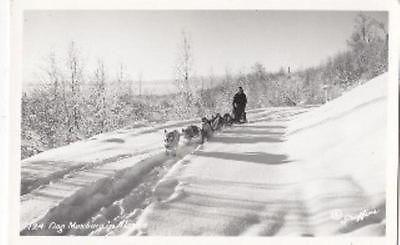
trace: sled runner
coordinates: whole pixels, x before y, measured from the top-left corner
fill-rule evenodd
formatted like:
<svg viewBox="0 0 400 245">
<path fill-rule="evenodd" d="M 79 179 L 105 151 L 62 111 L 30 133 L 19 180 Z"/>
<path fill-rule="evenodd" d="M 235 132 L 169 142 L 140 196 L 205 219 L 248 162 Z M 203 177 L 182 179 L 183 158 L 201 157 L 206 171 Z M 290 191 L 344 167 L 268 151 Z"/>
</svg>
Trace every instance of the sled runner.
<svg viewBox="0 0 400 245">
<path fill-rule="evenodd" d="M 234 122 L 236 123 L 247 123 L 248 121 L 247 122 L 246 112 L 244 111 L 239 115 L 237 117 L 239 120 L 237 121 Z M 233 108 L 233 114 L 236 119 L 236 115 L 238 113 L 240 113 L 237 109 L 236 107 L 234 110 Z"/>
</svg>

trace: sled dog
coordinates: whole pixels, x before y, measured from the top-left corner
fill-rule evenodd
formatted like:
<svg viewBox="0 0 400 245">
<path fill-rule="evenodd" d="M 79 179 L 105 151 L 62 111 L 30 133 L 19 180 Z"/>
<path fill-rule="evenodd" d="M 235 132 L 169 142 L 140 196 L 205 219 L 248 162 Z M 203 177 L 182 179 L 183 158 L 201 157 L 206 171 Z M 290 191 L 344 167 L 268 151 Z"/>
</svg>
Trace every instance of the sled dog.
<svg viewBox="0 0 400 245">
<path fill-rule="evenodd" d="M 231 126 L 233 123 L 234 119 L 229 113 L 225 113 L 223 117 L 224 121 L 224 124 L 228 126 Z"/>
<path fill-rule="evenodd" d="M 223 127 L 224 121 L 220 114 L 218 112 L 211 120 L 211 125 L 213 130 L 215 131 L 219 130 Z"/>
<path fill-rule="evenodd" d="M 185 139 L 189 142 L 193 139 L 192 138 L 200 136 L 201 132 L 201 130 L 198 126 L 194 125 L 191 125 L 186 128 L 184 128 L 182 129 L 182 133 Z"/>
<path fill-rule="evenodd" d="M 166 150 L 166 154 L 169 155 L 169 153 L 173 153 L 171 154 L 176 155 L 176 151 L 179 144 L 180 137 L 180 133 L 176 130 L 170 131 L 168 132 L 165 128 L 164 133 L 164 145 Z"/>
<path fill-rule="evenodd" d="M 201 143 L 205 143 L 204 142 L 205 139 L 209 140 L 213 132 L 213 131 L 210 120 L 209 120 L 205 117 L 204 117 L 200 120 L 202 121 L 201 132 Z"/>
</svg>

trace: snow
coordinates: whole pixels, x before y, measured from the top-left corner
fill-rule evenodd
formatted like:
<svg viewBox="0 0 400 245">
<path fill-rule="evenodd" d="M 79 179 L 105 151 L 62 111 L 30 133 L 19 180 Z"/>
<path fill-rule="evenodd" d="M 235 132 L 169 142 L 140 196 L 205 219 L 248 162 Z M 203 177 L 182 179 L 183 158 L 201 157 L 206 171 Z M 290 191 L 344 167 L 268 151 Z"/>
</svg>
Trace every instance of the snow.
<svg viewBox="0 0 400 245">
<path fill-rule="evenodd" d="M 289 140 L 287 145 L 292 157 L 302 161 L 306 161 L 308 166 L 323 165 L 322 171 L 332 173 L 351 175 L 364 190 L 372 195 L 378 193 L 384 194 L 385 151 L 386 117 L 386 97 L 388 76 L 384 74 L 352 90 L 341 97 L 290 122 L 288 129 L 288 136 Z M 307 156 L 313 156 L 312 160 Z"/>
<path fill-rule="evenodd" d="M 23 194 L 21 198 L 21 234 L 40 234 L 55 235 L 54 231 L 41 231 L 33 232 L 24 230 L 30 223 L 55 221 L 63 223 L 69 221 L 102 223 L 111 221 L 115 225 L 123 223 L 129 225 L 118 227 L 99 228 L 81 234 L 102 235 L 166 235 L 279 236 L 322 236 L 327 235 L 380 236 L 385 234 L 385 185 L 386 82 L 388 77 L 384 74 L 319 107 L 263 108 L 248 112 L 249 123 L 237 125 L 223 129 L 203 145 L 181 143 L 176 157 L 165 156 L 162 147 L 162 128 L 174 129 L 198 122 L 198 120 L 149 125 L 144 123 L 114 132 L 95 136 L 90 139 L 39 154 L 22 162 Z M 67 231 L 69 235 L 80 235 L 79 231 Z"/>
<path fill-rule="evenodd" d="M 143 125 L 135 126 L 110 133 L 98 135 L 87 140 L 74 143 L 69 145 L 44 152 L 22 161 L 21 171 L 22 175 L 21 185 L 21 210 L 20 229 L 23 230 L 30 224 L 39 222 L 43 223 L 49 219 L 55 219 L 60 215 L 57 207 L 62 206 L 64 210 L 82 196 L 92 196 L 99 192 L 106 192 L 116 186 L 117 192 L 125 188 L 135 186 L 142 175 L 154 166 L 164 164 L 169 160 L 163 151 L 163 144 L 162 140 L 164 128 L 177 128 L 199 121 L 197 120 L 186 120 L 188 121 L 170 122 L 147 126 Z M 89 202 L 85 204 L 88 208 L 81 207 L 88 213 L 95 211 L 98 205 Z M 196 146 L 181 146 L 181 152 L 175 161 L 185 153 L 189 152 Z M 80 216 L 86 216 L 78 212 L 75 216 L 71 214 L 67 221 Z M 128 173 L 127 180 L 123 178 L 118 182 L 120 177 Z M 105 195 L 99 198 L 106 201 L 109 196 Z M 57 210 L 52 213 L 48 211 Z"/>
<path fill-rule="evenodd" d="M 296 109 L 278 112 L 264 120 L 252 120 L 256 123 L 236 127 L 217 136 L 200 150 L 194 153 L 181 169 L 168 177 L 169 181 L 183 185 L 181 198 L 169 203 L 153 202 L 139 218 L 137 226 L 124 233 L 131 234 L 139 229 L 146 235 L 269 235 L 285 236 L 363 235 L 380 236 L 385 234 L 385 174 L 386 88 L 387 75 L 383 75 L 349 92 L 342 97 L 328 103 L 307 113 L 297 115 Z M 166 198 L 156 191 L 157 197 Z M 174 185 L 170 190 L 173 194 L 175 189 Z M 164 193 L 170 194 L 166 189 Z"/>
</svg>

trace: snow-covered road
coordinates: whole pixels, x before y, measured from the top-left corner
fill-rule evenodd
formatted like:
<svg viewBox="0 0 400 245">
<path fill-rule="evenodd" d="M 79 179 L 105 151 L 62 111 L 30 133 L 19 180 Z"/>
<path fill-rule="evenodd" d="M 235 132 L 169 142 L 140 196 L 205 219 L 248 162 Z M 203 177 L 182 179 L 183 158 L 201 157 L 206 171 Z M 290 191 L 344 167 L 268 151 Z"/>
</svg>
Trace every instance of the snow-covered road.
<svg viewBox="0 0 400 245">
<path fill-rule="evenodd" d="M 162 128 L 179 128 L 197 121 L 176 122 L 160 125 L 144 125 L 94 137 L 88 140 L 46 152 L 25 160 L 22 164 L 21 226 L 22 235 L 211 235 L 234 236 L 238 235 L 279 236 L 364 235 L 380 236 L 385 234 L 385 184 L 386 86 L 387 76 L 383 75 L 320 107 L 265 108 L 249 112 L 249 123 L 228 127 L 217 133 L 203 145 L 195 143 L 189 145 L 181 144 L 176 157 L 167 157 L 161 149 Z"/>
<path fill-rule="evenodd" d="M 77 230 L 65 228 L 60 230 L 48 228 L 49 224 L 68 224 L 75 221 L 79 224 L 96 223 L 116 224 L 122 222 L 131 224 L 136 221 L 137 216 L 153 199 L 153 190 L 158 181 L 166 174 L 170 174 L 170 168 L 178 162 L 177 166 L 187 159 L 203 152 L 196 140 L 188 145 L 183 140 L 180 145 L 177 157 L 169 157 L 164 154 L 162 146 L 162 129 L 167 128 L 176 129 L 198 121 L 187 121 L 183 122 L 171 122 L 159 125 L 136 127 L 96 136 L 90 139 L 63 147 L 45 152 L 23 161 L 22 166 L 22 186 L 20 227 L 23 235 L 98 234 L 120 233 L 114 229 L 91 229 Z M 253 123 L 260 121 L 286 116 L 289 111 L 296 113 L 302 113 L 309 110 L 308 108 L 272 108 L 250 111 L 248 114 Z M 235 143 L 235 126 L 216 134 L 212 141 L 207 143 L 202 147 L 214 146 L 215 140 L 230 141 L 219 145 L 223 147 L 230 144 L 236 145 L 241 142 Z M 264 131 L 258 131 L 258 135 L 252 135 L 249 128 L 248 133 L 243 135 L 247 140 L 247 145 L 261 143 L 266 140 L 276 140 L 280 138 L 263 135 Z M 117 206 L 121 210 L 111 218 L 105 218 Z M 278 129 L 275 136 L 281 135 L 283 128 Z M 259 158 L 270 157 L 274 155 L 260 155 Z M 225 150 L 230 151 L 229 147 Z"/>
</svg>

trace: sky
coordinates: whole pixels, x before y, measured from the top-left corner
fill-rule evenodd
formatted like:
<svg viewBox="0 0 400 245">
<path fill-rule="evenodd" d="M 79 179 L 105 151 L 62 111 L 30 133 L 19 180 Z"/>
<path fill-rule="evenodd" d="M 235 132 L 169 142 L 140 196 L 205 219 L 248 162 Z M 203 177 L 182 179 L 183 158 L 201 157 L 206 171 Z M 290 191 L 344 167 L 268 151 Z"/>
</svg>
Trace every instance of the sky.
<svg viewBox="0 0 400 245">
<path fill-rule="evenodd" d="M 215 10 L 202 11 L 168 10 L 155 11 L 133 10 L 99 10 L 95 11 L 57 10 L 45 11 L 31 10 L 24 13 L 23 60 L 23 75 L 24 83 L 30 83 L 36 80 L 44 64 L 45 59 L 53 50 L 59 58 L 65 57 L 69 45 L 73 40 L 81 52 L 87 69 L 93 69 L 98 59 L 102 59 L 111 75 L 116 74 L 121 63 L 125 65 L 130 76 L 135 80 L 141 74 L 143 80 L 173 79 L 182 29 L 189 34 L 193 49 L 193 68 L 195 75 L 221 75 L 228 71 L 233 72 L 246 71 L 256 62 L 261 62 L 268 71 L 275 71 L 282 67 L 290 66 L 294 70 L 316 65 L 338 52 L 347 49 L 346 42 L 353 29 L 354 19 L 359 12 L 341 11 L 307 11 L 227 10 L 223 11 Z M 367 12 L 372 16 L 388 25 L 386 12 Z"/>
</svg>

